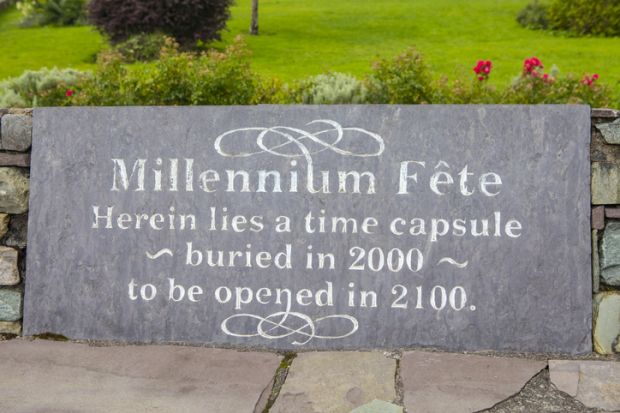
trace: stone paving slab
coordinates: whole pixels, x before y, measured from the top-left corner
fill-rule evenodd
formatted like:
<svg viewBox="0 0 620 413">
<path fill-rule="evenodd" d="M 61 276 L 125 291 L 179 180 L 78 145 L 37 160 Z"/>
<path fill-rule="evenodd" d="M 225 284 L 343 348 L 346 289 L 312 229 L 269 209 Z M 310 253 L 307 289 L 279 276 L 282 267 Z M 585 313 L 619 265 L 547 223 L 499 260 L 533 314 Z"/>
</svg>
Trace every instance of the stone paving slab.
<svg viewBox="0 0 620 413">
<path fill-rule="evenodd" d="M 374 400 L 369 403 L 356 408 L 349 413 L 403 413 L 403 407 L 384 401 L 378 400 Z"/>
<path fill-rule="evenodd" d="M 404 404 L 408 413 L 469 413 L 489 408 L 519 392 L 529 380 L 546 367 L 546 361 L 512 358 L 500 358 L 485 356 L 414 351 L 404 353 L 401 363 L 401 374 L 404 390 Z"/>
<path fill-rule="evenodd" d="M 355 408 L 371 402 L 375 399 L 391 402 L 396 398 L 395 383 L 396 361 L 387 357 L 381 352 L 325 352 L 321 353 L 301 353 L 293 361 L 286 380 L 275 403 L 269 413 L 348 413 Z"/>
<path fill-rule="evenodd" d="M 23 413 L 41 412 L 88 413 L 195 412 L 241 413 L 253 412 L 262 392 L 267 389 L 282 358 L 273 354 L 216 349 L 170 346 L 131 346 L 93 347 L 82 344 L 37 340 L 33 341 L 12 340 L 0 343 L 0 412 Z"/>
<path fill-rule="evenodd" d="M 620 362 L 573 360 L 549 360 L 550 380 L 558 389 L 574 397 L 588 407 L 610 410 L 620 410 Z"/>
</svg>

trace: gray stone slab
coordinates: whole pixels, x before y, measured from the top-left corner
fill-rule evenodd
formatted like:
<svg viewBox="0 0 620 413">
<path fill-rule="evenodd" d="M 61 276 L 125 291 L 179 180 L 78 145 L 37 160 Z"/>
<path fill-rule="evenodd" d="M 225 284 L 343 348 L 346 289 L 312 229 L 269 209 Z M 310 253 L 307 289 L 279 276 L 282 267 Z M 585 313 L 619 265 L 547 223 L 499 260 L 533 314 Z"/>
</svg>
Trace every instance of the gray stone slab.
<svg viewBox="0 0 620 413">
<path fill-rule="evenodd" d="M 601 245 L 600 259 L 601 267 L 601 276 L 604 283 L 613 286 L 620 286 L 620 222 L 609 222 L 604 230 Z"/>
<path fill-rule="evenodd" d="M 154 108 L 49 108 L 35 110 L 25 329 L 26 335 L 49 331 L 69 337 L 137 342 L 184 342 L 243 347 L 265 347 L 290 350 L 437 347 L 455 350 L 484 350 L 584 352 L 591 351 L 591 261 L 589 175 L 590 113 L 586 106 L 340 106 L 283 106 Z"/>
<path fill-rule="evenodd" d="M 301 353 L 293 361 L 284 384 L 275 403 L 270 409 L 270 413 L 348 413 L 353 409 L 368 403 L 376 399 L 391 402 L 396 398 L 395 381 L 396 361 L 379 352 L 322 352 L 318 353 Z"/>
<path fill-rule="evenodd" d="M 19 284 L 20 280 L 18 265 L 18 251 L 12 248 L 0 246 L 0 286 L 10 286 Z"/>
<path fill-rule="evenodd" d="M 137 413 L 156 412 L 168 413 L 213 412 L 232 413 L 253 412 L 260 395 L 268 386 L 280 362 L 280 357 L 274 354 L 215 349 L 166 346 L 91 347 L 87 345 L 62 342 L 14 340 L 0 343 L 0 364 L 2 368 L 0 411 L 16 413 L 47 412 Z"/>
<path fill-rule="evenodd" d="M 16 321 L 22 318 L 23 300 L 23 295 L 21 290 L 15 289 L 0 288 L 0 321 Z"/>
<path fill-rule="evenodd" d="M 32 117 L 28 115 L 10 114 L 0 117 L 0 146 L 2 150 L 19 151 L 25 151 L 30 148 L 32 140 Z"/>
<path fill-rule="evenodd" d="M 372 400 L 374 401 L 354 409 L 349 413 L 403 413 L 403 407 L 395 404 L 379 400 Z"/>
<path fill-rule="evenodd" d="M 559 389 L 574 397 L 588 407 L 609 410 L 620 410 L 620 362 L 606 361 L 564 360 L 549 360 L 550 381 Z"/>
<path fill-rule="evenodd" d="M 0 167 L 0 211 L 5 213 L 16 214 L 21 214 L 28 211 L 29 185 L 28 174 L 24 171 L 18 168 L 10 167 Z"/>
<path fill-rule="evenodd" d="M 473 355 L 421 352 L 405 352 L 401 361 L 401 376 L 404 388 L 404 402 L 407 413 L 469 413 L 486 409 L 519 392 L 525 383 L 546 367 L 546 362 L 533 360 L 514 358 L 501 358 Z"/>
</svg>

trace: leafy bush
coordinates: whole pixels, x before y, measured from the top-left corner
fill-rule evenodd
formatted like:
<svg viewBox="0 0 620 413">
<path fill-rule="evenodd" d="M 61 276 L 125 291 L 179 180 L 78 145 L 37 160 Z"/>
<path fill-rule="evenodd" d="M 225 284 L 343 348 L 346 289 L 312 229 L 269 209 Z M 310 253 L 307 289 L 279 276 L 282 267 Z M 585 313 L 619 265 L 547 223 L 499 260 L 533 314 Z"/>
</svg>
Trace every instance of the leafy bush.
<svg viewBox="0 0 620 413">
<path fill-rule="evenodd" d="M 572 75 L 561 78 L 559 77 L 557 68 L 553 68 L 550 73 L 544 73 L 542 62 L 538 59 L 534 57 L 525 60 L 522 73 L 504 93 L 501 97 L 502 103 L 528 104 L 555 104 L 559 103 L 578 104 L 588 104 L 594 107 L 604 107 L 611 103 L 611 92 L 608 87 L 598 83 L 598 75 L 585 75 L 581 80 Z"/>
<path fill-rule="evenodd" d="M 296 103 L 311 104 L 357 104 L 366 102 L 366 88 L 362 82 L 353 76 L 341 73 L 328 73 L 308 78 L 297 85 L 290 91 L 291 101 Z"/>
<path fill-rule="evenodd" d="M 35 26 L 50 25 L 67 26 L 85 23 L 85 8 L 86 0 L 21 0 L 17 3 L 17 7 L 21 12 L 23 16 L 22 25 L 27 26 Z"/>
<path fill-rule="evenodd" d="M 527 4 L 525 8 L 520 11 L 516 19 L 521 26 L 532 29 L 546 29 L 549 27 L 548 6 L 542 3 L 538 0 L 533 0 L 531 3 Z"/>
<path fill-rule="evenodd" d="M 101 54 L 95 74 L 79 86 L 80 92 L 76 95 L 75 104 L 84 105 L 234 105 L 260 103 L 256 101 L 259 79 L 251 70 L 246 46 L 238 39 L 223 52 L 212 51 L 208 53 L 200 54 L 179 51 L 179 46 L 169 39 L 161 52 L 159 59 L 150 65 L 146 65 L 140 70 L 127 70 L 118 51 Z"/>
<path fill-rule="evenodd" d="M 140 34 L 131 36 L 131 37 L 115 46 L 114 50 L 120 54 L 126 63 L 133 63 L 139 61 L 151 61 L 159 58 L 161 49 L 165 46 L 166 36 L 160 33 L 142 33 Z"/>
<path fill-rule="evenodd" d="M 363 82 L 349 75 L 338 73 L 319 75 L 289 86 L 276 79 L 260 77 L 251 70 L 248 49 L 239 37 L 222 52 L 193 53 L 181 51 L 173 39 L 167 38 L 158 60 L 138 66 L 127 66 L 122 55 L 114 49 L 99 55 L 95 72 L 91 74 L 70 70 L 46 69 L 34 72 L 26 72 L 18 78 L 0 82 L 0 107 L 63 105 L 228 105 L 305 103 L 309 104 L 350 103 L 383 103 L 406 104 L 414 103 L 469 104 L 550 104 L 581 103 L 602 107 L 612 104 L 610 88 L 600 83 L 598 74 L 587 74 L 581 77 L 569 75 L 561 77 L 556 69 L 546 72 L 542 62 L 536 57 L 525 59 L 521 72 L 511 85 L 496 88 L 488 83 L 494 71 L 492 61 L 480 59 L 474 67 L 470 78 L 463 77 L 450 81 L 444 77 L 435 80 L 424 64 L 420 55 L 410 50 L 394 59 L 380 62 L 369 77 Z"/>
<path fill-rule="evenodd" d="M 233 0 L 91 0 L 88 7 L 90 20 L 104 33 L 108 35 L 113 43 L 118 43 L 127 39 L 133 35 L 143 33 L 161 32 L 173 37 L 182 45 L 188 47 L 194 47 L 197 41 L 206 42 L 216 39 L 220 39 L 220 32 L 225 26 L 230 15 L 229 8 Z"/>
<path fill-rule="evenodd" d="M 56 69 L 58 68 L 49 69 L 45 68 L 37 71 L 27 71 L 17 78 L 13 78 L 0 82 L 0 107 L 25 107 L 48 106 L 61 106 L 70 104 L 72 95 L 73 95 L 78 84 L 89 76 L 86 73 L 71 69 Z"/>
<path fill-rule="evenodd" d="M 579 36 L 584 35 L 607 36 L 620 36 L 620 2 L 616 0 L 555 0 L 550 4 L 549 11 L 549 23 L 551 28 L 568 32 Z"/>
<path fill-rule="evenodd" d="M 197 60 L 197 66 L 194 72 L 193 83 L 192 104 L 201 105 L 244 105 L 253 103 L 259 77 L 250 69 L 250 54 L 245 44 L 239 36 L 234 43 L 227 47 L 224 52 L 211 51 L 200 56 Z"/>
<path fill-rule="evenodd" d="M 431 103 L 434 93 L 431 76 L 421 54 L 412 48 L 390 60 L 386 59 L 376 62 L 373 66 L 373 72 L 366 80 L 366 86 L 368 90 L 368 100 L 372 103 L 395 103 L 408 104 Z"/>
<path fill-rule="evenodd" d="M 471 81 L 465 81 L 458 79 L 451 81 L 445 77 L 441 77 L 437 83 L 432 104 L 492 104 L 501 103 L 501 99 L 500 92 L 494 87 L 489 85 L 485 82 L 478 81 L 477 78 Z"/>
<path fill-rule="evenodd" d="M 261 77 L 257 79 L 254 96 L 251 103 L 254 104 L 291 104 L 296 103 L 293 99 L 292 93 L 288 85 L 276 78 L 266 77 Z"/>
</svg>

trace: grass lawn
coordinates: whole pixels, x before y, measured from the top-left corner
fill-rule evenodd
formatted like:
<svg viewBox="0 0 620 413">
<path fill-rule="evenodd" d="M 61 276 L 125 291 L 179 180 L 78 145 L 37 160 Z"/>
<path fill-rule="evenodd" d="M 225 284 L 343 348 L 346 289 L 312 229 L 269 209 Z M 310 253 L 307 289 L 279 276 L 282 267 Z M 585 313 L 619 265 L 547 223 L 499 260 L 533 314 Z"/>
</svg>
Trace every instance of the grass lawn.
<svg viewBox="0 0 620 413">
<path fill-rule="evenodd" d="M 525 57 L 538 56 L 549 70 L 554 63 L 564 73 L 599 73 L 603 81 L 620 91 L 620 38 L 569 38 L 522 28 L 515 21 L 516 14 L 530 0 L 269 0 L 259 0 L 259 37 L 248 36 L 248 42 L 254 53 L 254 66 L 259 72 L 273 74 L 285 80 L 331 71 L 341 71 L 360 75 L 369 71 L 372 60 L 393 55 L 414 44 L 423 54 L 434 71 L 451 77 L 461 74 L 472 75 L 472 69 L 478 59 L 490 59 L 495 64 L 491 78 L 494 82 L 508 82 L 520 72 Z M 237 0 L 226 36 L 227 40 L 238 34 L 248 32 L 251 0 Z"/>
<path fill-rule="evenodd" d="M 491 59 L 494 64 L 492 83 L 507 83 L 520 72 L 524 57 L 538 56 L 549 70 L 554 63 L 564 73 L 599 73 L 602 81 L 620 91 L 620 38 L 569 38 L 521 28 L 515 21 L 516 14 L 529 0 L 260 0 L 260 36 L 246 36 L 253 55 L 253 66 L 258 72 L 289 80 L 329 71 L 339 71 L 362 75 L 370 70 L 372 61 L 380 57 L 390 57 L 413 44 L 423 53 L 434 72 L 453 77 L 459 75 L 472 76 L 472 68 L 478 59 Z M 21 73 L 23 69 L 55 65 L 59 66 L 88 67 L 87 61 L 101 46 L 102 39 L 88 27 L 19 29 L 16 25 L 19 15 L 12 9 L 0 15 L 0 78 Z M 248 34 L 251 0 L 236 0 L 223 42 L 227 44 L 236 34 Z"/>
<path fill-rule="evenodd" d="M 0 13 L 0 79 L 17 76 L 27 69 L 38 69 L 42 67 L 71 67 L 81 69 L 89 68 L 94 61 L 96 54 L 104 42 L 100 35 L 89 26 L 77 27 L 58 27 L 24 28 L 18 27 L 22 15 L 13 7 L 12 7 Z"/>
</svg>

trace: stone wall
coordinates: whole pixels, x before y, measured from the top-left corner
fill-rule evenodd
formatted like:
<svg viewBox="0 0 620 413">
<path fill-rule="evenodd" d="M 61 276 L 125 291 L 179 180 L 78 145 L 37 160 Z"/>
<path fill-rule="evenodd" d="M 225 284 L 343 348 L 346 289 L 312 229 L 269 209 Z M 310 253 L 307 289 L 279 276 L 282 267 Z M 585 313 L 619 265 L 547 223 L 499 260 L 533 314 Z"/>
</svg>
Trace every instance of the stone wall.
<svg viewBox="0 0 620 413">
<path fill-rule="evenodd" d="M 620 115 L 620 111 L 608 109 L 593 109 L 592 114 L 592 140 L 591 149 L 592 171 L 592 214 L 594 335 L 594 351 L 604 354 L 620 353 Z M 28 110 L 12 110 L 0 109 L 0 335 L 19 335 L 21 331 L 21 321 L 23 310 L 23 284 L 28 281 L 25 277 L 25 264 L 28 200 L 29 154 L 32 138 L 32 112 Z"/>
<path fill-rule="evenodd" d="M 594 318 L 593 346 L 596 352 L 604 354 L 620 353 L 620 111 L 610 110 L 593 110 L 592 142 L 591 147 L 592 175 L 592 217 Z"/>
<path fill-rule="evenodd" d="M 25 280 L 25 265 L 29 180 L 29 165 L 30 157 L 28 153 L 31 145 L 32 135 L 32 123 L 31 110 L 12 110 L 0 109 L 0 333 L 9 334 L 21 334 L 21 326 L 23 295 L 23 284 Z"/>
</svg>

